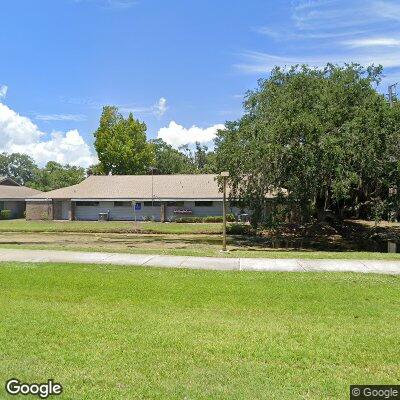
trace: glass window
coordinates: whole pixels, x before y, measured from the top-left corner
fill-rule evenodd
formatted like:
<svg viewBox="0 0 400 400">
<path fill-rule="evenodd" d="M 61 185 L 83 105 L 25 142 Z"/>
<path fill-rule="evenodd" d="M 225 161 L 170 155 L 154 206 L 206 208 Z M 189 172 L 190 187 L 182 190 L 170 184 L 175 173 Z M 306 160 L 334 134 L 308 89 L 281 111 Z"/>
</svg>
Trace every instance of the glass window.
<svg viewBox="0 0 400 400">
<path fill-rule="evenodd" d="M 211 201 L 195 201 L 195 206 L 198 207 L 209 207 L 213 206 L 213 202 Z"/>
<path fill-rule="evenodd" d="M 144 204 L 145 207 L 151 207 L 153 205 L 154 207 L 158 207 L 161 206 L 161 202 L 159 201 L 145 201 Z"/>
<path fill-rule="evenodd" d="M 130 201 L 114 201 L 114 207 L 130 207 L 132 206 L 132 202 Z"/>
<path fill-rule="evenodd" d="M 169 201 L 171 202 L 167 202 L 167 206 L 183 207 L 184 205 L 184 201 Z"/>
<path fill-rule="evenodd" d="M 76 204 L 76 206 L 99 206 L 99 202 L 97 201 L 78 201 L 74 204 Z"/>
</svg>

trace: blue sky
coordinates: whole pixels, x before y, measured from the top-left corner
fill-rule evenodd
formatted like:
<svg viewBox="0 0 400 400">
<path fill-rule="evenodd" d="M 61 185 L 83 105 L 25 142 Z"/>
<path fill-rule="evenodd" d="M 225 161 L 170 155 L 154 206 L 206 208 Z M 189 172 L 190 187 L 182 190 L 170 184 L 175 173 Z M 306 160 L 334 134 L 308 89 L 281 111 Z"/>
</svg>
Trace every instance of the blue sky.
<svg viewBox="0 0 400 400">
<path fill-rule="evenodd" d="M 273 65 L 288 65 L 303 62 L 318 66 L 331 62 L 341 63 L 355 61 L 365 64 L 380 63 L 386 66 L 382 92 L 388 84 L 400 80 L 400 2 L 377 0 L 300 0 L 296 1 L 238 0 L 199 1 L 105 0 L 3 0 L 1 10 L 0 47 L 0 150 L 27 152 L 41 165 L 50 159 L 86 166 L 95 161 L 92 132 L 96 129 L 102 106 L 106 104 L 117 105 L 125 114 L 131 111 L 148 125 L 148 138 L 162 137 L 174 146 L 199 140 L 209 144 L 221 123 L 240 117 L 242 97 L 245 91 L 255 87 L 259 77 L 266 77 Z"/>
</svg>

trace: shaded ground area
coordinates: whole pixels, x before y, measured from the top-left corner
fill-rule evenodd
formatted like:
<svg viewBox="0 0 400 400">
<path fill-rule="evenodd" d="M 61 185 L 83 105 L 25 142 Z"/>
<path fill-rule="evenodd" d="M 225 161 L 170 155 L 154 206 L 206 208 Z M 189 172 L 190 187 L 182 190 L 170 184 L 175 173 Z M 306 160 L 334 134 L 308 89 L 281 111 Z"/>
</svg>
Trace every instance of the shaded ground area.
<svg viewBox="0 0 400 400">
<path fill-rule="evenodd" d="M 0 265 L 0 314 L 1 382 L 15 375 L 24 381 L 37 382 L 48 376 L 63 384 L 65 399 L 276 399 L 332 399 L 347 398 L 350 384 L 362 382 L 378 382 L 382 384 L 400 384 L 399 309 L 400 278 L 392 276 L 347 274 L 255 273 L 148 269 L 94 265 L 32 264 L 8 263 Z M 0 397 L 4 398 L 4 386 L 0 386 Z"/>
<path fill-rule="evenodd" d="M 242 257 L 293 258 L 354 259 L 391 259 L 396 260 L 400 259 L 400 254 L 392 254 L 367 251 L 363 252 L 355 251 L 327 251 L 310 248 L 306 249 L 298 249 L 290 247 L 270 248 L 269 239 L 255 237 L 228 236 L 228 253 L 221 253 L 221 238 L 217 235 L 172 235 L 157 235 L 98 233 L 94 234 L 76 233 L 31 233 L 0 233 L 0 247 L 8 248 L 87 251 L 102 252 L 115 252 L 139 254 L 149 254 L 222 257 Z M 287 241 L 286 246 L 292 242 Z"/>
<path fill-rule="evenodd" d="M 193 234 L 159 234 L 155 235 L 151 234 L 98 233 L 48 233 L 27 232 L 23 233 L 4 232 L 0 234 L 0 246 L 6 247 L 11 246 L 15 246 L 35 248 L 52 248 L 62 250 L 76 250 L 122 252 L 144 252 L 158 250 L 170 254 L 184 250 L 195 253 L 199 252 L 219 250 L 221 247 L 221 240 L 217 235 Z M 232 247 L 239 248 L 240 244 L 234 240 L 230 240 Z"/>
<path fill-rule="evenodd" d="M 287 225 L 275 230 L 264 231 L 257 235 L 228 235 L 229 254 L 221 254 L 221 224 L 176 224 L 117 222 L 82 222 L 0 221 L 0 243 L 1 247 L 116 252 L 179 255 L 239 257 L 301 257 L 312 258 L 395 259 L 400 258 L 400 254 L 387 254 L 387 240 L 398 240 L 400 236 L 400 223 L 382 223 L 376 228 L 373 223 L 366 221 L 344 221 L 341 225 L 313 224 L 304 226 L 294 225 Z"/>
<path fill-rule="evenodd" d="M 381 222 L 377 227 L 373 221 L 355 220 L 344 220 L 346 221 L 327 223 L 316 223 L 304 225 L 287 224 L 280 228 L 263 232 L 263 238 L 269 238 L 270 246 L 276 248 L 286 247 L 300 249 L 309 249 L 335 251 L 360 251 L 387 252 L 387 240 L 396 241 L 400 241 L 400 223 Z"/>
</svg>

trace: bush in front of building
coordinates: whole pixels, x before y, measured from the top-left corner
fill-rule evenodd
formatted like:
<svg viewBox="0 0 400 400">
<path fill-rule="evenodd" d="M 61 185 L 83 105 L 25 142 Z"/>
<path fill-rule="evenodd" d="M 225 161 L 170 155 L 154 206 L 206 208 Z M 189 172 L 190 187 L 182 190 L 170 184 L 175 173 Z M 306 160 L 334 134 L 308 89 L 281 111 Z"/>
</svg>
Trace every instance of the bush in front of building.
<svg viewBox="0 0 400 400">
<path fill-rule="evenodd" d="M 236 223 L 229 225 L 227 228 L 227 233 L 233 235 L 253 235 L 255 232 L 251 225 L 246 224 L 242 223 Z"/>
<path fill-rule="evenodd" d="M 213 223 L 223 222 L 223 217 L 221 216 L 206 216 L 208 217 L 204 217 L 202 222 Z"/>
<path fill-rule="evenodd" d="M 147 222 L 152 222 L 156 221 L 155 217 L 153 216 L 143 216 L 142 219 L 142 221 Z"/>
<path fill-rule="evenodd" d="M 0 219 L 3 220 L 10 219 L 11 217 L 11 210 L 10 210 L 5 209 L 0 211 Z"/>
<path fill-rule="evenodd" d="M 204 218 L 202 217 L 184 216 L 186 217 L 181 217 L 174 219 L 174 222 L 181 223 L 200 223 L 204 222 Z"/>
<path fill-rule="evenodd" d="M 223 217 L 221 216 L 206 216 L 208 217 L 204 217 L 204 222 L 216 222 L 214 223 L 221 222 L 222 224 L 223 220 Z M 227 214 L 226 219 L 227 217 L 227 222 L 235 222 L 236 220 L 235 215 L 233 214 Z"/>
<path fill-rule="evenodd" d="M 223 221 L 223 217 L 221 216 L 212 216 L 202 217 L 190 216 L 186 216 L 184 217 L 180 217 L 175 219 L 174 222 L 181 223 L 222 223 Z M 236 220 L 235 215 L 233 214 L 227 214 L 227 221 L 230 222 L 235 222 Z"/>
</svg>

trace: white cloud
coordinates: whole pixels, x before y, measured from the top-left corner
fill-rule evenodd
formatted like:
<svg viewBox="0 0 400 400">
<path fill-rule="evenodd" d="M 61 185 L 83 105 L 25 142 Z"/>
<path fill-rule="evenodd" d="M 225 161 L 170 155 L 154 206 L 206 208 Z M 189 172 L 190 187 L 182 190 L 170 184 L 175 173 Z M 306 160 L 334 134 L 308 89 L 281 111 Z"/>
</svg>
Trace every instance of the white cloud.
<svg viewBox="0 0 400 400">
<path fill-rule="evenodd" d="M 154 105 L 154 113 L 158 116 L 160 117 L 164 115 L 167 110 L 167 100 L 163 97 L 161 97 L 158 102 Z"/>
<path fill-rule="evenodd" d="M 216 136 L 217 131 L 220 129 L 224 129 L 224 124 L 217 124 L 204 129 L 196 126 L 192 126 L 191 128 L 186 128 L 181 125 L 177 124 L 175 121 L 171 121 L 168 126 L 161 128 L 158 132 L 157 137 L 176 148 L 182 145 L 189 144 L 194 144 L 195 142 L 206 143 L 211 143 Z"/>
<path fill-rule="evenodd" d="M 305 56 L 300 58 L 292 57 L 283 57 L 267 53 L 257 52 L 248 51 L 241 54 L 242 58 L 246 61 L 244 63 L 236 64 L 235 67 L 242 72 L 247 73 L 264 73 L 269 72 L 277 65 L 283 66 L 288 65 L 305 64 L 309 64 L 315 66 L 320 66 L 325 65 L 327 60 L 323 60 L 318 57 L 309 57 Z"/>
<path fill-rule="evenodd" d="M 8 90 L 8 86 L 4 85 L 0 85 L 0 98 L 5 98 Z"/>
<path fill-rule="evenodd" d="M 42 165 L 49 161 L 53 160 L 63 164 L 67 163 L 87 167 L 98 160 L 93 155 L 89 146 L 84 140 L 77 130 L 71 130 L 65 133 L 59 132 L 52 132 L 46 141 L 47 134 L 39 129 L 29 118 L 20 115 L 6 105 L 0 103 L 0 151 L 25 153 L 29 155 L 40 165 Z"/>
<path fill-rule="evenodd" d="M 309 56 L 311 55 L 286 57 L 266 53 L 249 51 L 241 54 L 244 62 L 235 65 L 236 69 L 244 73 L 265 73 L 269 72 L 276 66 L 287 66 L 301 64 L 307 64 L 314 67 L 324 67 L 328 62 L 341 65 L 350 62 L 356 62 L 362 65 L 367 66 L 373 64 L 377 65 L 381 64 L 386 68 L 391 68 L 400 67 L 400 51 L 394 51 L 387 49 L 382 50 L 356 52 L 348 52 L 340 51 L 323 55 Z"/>
<path fill-rule="evenodd" d="M 375 47 L 380 46 L 395 47 L 400 46 L 400 40 L 398 39 L 386 37 L 368 37 L 370 38 L 365 38 L 355 39 L 344 41 L 342 43 L 347 46 L 352 48 L 361 47 Z"/>
<path fill-rule="evenodd" d="M 4 148 L 8 148 L 13 145 L 21 145 L 38 142 L 45 134 L 39 130 L 39 129 L 28 117 L 21 116 L 4 104 L 0 103 L 0 146 Z"/>
<path fill-rule="evenodd" d="M 124 113 L 143 114 L 152 114 L 158 116 L 156 117 L 160 117 L 164 115 L 168 108 L 167 104 L 167 100 L 163 97 L 161 97 L 154 105 L 150 106 L 144 106 L 144 107 L 120 105 L 118 107 L 120 112 Z"/>
<path fill-rule="evenodd" d="M 339 28 L 345 29 L 351 26 L 365 26 L 369 25 L 369 30 L 373 30 L 380 29 L 379 23 L 388 24 L 382 28 L 386 29 L 391 27 L 397 30 L 397 26 L 389 24 L 400 21 L 400 3 L 396 0 L 318 0 L 314 1 L 304 0 L 295 0 L 292 4 L 292 9 L 291 18 L 297 28 L 304 31 L 323 30 L 339 31 Z"/>
<path fill-rule="evenodd" d="M 40 114 L 36 115 L 35 119 L 39 120 L 48 121 L 74 121 L 76 122 L 83 121 L 87 118 L 83 115 L 79 114 L 43 114 L 45 115 Z"/>
<path fill-rule="evenodd" d="M 374 0 L 353 0 L 349 1 L 340 0 L 318 1 L 301 1 L 294 4 L 291 17 L 297 29 L 308 31 L 317 30 L 319 31 L 332 30 L 332 26 L 336 30 L 357 26 L 369 24 L 379 21 L 382 17 L 377 14 L 374 10 Z"/>
<path fill-rule="evenodd" d="M 283 24 L 276 24 L 272 23 L 268 26 L 263 26 L 254 28 L 255 31 L 261 34 L 266 35 L 276 40 L 314 40 L 344 37 L 355 38 L 363 34 L 391 30 L 395 32 L 398 30 L 396 22 L 400 21 L 400 3 L 386 0 L 291 0 L 290 18 L 285 20 Z M 331 47 L 332 42 L 326 44 Z"/>
<path fill-rule="evenodd" d="M 306 40 L 331 39 L 343 37 L 347 37 L 362 34 L 369 31 L 366 30 L 358 30 L 346 31 L 328 30 L 320 32 L 316 31 L 303 31 L 295 32 L 288 30 L 283 30 L 280 28 L 273 29 L 269 27 L 262 26 L 264 27 L 260 27 L 254 28 L 254 31 L 260 34 L 268 36 L 278 41 Z"/>
<path fill-rule="evenodd" d="M 400 17 L 400 1 L 382 0 L 291 0 L 291 18 L 286 19 L 284 24 L 279 25 L 272 23 L 268 26 L 254 28 L 257 32 L 282 43 L 277 54 L 265 53 L 257 51 L 245 51 L 240 54 L 242 61 L 235 66 L 240 71 L 246 73 L 267 73 L 276 65 L 308 64 L 312 66 L 320 67 L 329 62 L 340 64 L 351 62 L 356 62 L 364 65 L 381 64 L 386 68 L 400 68 L 400 38 L 397 34 Z M 292 41 L 300 41 L 301 48 L 292 46 Z"/>
<path fill-rule="evenodd" d="M 397 2 L 393 2 L 385 0 L 386 1 L 373 1 L 372 3 L 372 7 L 371 7 L 374 13 L 378 16 L 387 20 L 400 21 L 400 4 Z"/>
</svg>

